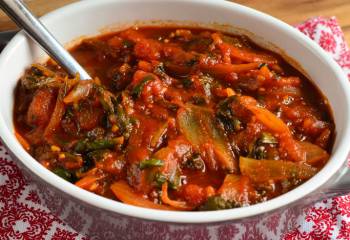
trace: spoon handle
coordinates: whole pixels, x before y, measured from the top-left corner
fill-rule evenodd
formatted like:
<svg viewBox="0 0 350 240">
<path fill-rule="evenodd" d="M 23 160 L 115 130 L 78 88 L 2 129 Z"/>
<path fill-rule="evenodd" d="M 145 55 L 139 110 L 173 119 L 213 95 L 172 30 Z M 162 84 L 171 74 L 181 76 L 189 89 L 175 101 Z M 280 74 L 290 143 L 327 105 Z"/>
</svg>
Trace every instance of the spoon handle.
<svg viewBox="0 0 350 240">
<path fill-rule="evenodd" d="M 71 75 L 74 76 L 78 73 L 80 75 L 80 79 L 84 80 L 87 79 L 92 79 L 89 75 L 82 67 L 64 48 L 52 35 L 46 28 L 30 11 L 24 4 L 21 0 L 0 0 L 0 6 L 8 15 L 19 27 L 24 29 L 26 33 L 42 47 L 45 51 L 49 55 L 62 67 Z"/>
</svg>

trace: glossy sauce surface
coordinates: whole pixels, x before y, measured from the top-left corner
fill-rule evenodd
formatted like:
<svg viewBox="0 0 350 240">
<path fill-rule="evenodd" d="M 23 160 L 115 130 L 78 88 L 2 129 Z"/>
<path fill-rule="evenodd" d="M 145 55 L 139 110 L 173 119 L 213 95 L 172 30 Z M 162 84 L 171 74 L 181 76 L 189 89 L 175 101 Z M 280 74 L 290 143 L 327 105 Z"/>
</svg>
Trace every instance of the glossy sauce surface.
<svg viewBox="0 0 350 240">
<path fill-rule="evenodd" d="M 334 124 L 327 101 L 312 83 L 279 56 L 257 46 L 244 36 L 234 36 L 210 30 L 168 27 L 144 27 L 129 29 L 119 32 L 85 40 L 70 51 L 94 79 L 90 81 L 79 81 L 78 77 L 70 78 L 52 61 L 44 65 L 34 64 L 20 80 L 17 87 L 14 117 L 17 138 L 32 156 L 48 169 L 80 187 L 103 196 L 142 207 L 176 210 L 213 210 L 240 207 L 267 200 L 291 190 L 317 173 L 328 160 L 334 134 Z"/>
</svg>

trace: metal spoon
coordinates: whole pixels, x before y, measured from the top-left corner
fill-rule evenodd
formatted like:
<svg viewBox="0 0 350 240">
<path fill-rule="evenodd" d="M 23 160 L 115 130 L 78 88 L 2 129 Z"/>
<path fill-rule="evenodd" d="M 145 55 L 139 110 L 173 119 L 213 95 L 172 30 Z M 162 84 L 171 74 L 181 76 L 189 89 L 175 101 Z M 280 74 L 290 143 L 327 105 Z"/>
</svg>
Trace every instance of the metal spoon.
<svg viewBox="0 0 350 240">
<path fill-rule="evenodd" d="M 31 12 L 25 5 L 21 0 L 0 0 L 0 6 L 15 23 L 27 33 L 34 41 L 38 43 L 45 52 L 49 55 L 63 68 L 71 75 L 74 76 L 78 73 L 81 80 L 92 79 L 89 75 L 83 68 L 64 48 L 53 36 L 46 28 Z"/>
</svg>

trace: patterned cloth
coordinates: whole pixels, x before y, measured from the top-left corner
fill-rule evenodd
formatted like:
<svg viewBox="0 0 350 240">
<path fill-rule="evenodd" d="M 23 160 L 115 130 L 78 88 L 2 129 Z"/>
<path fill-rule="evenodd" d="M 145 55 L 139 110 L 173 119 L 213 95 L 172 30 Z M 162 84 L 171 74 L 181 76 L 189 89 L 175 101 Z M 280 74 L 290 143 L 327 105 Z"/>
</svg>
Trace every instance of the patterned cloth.
<svg viewBox="0 0 350 240">
<path fill-rule="evenodd" d="M 47 201 L 47 195 L 44 190 L 37 187 L 32 183 L 30 179 L 26 179 L 0 143 L 0 240 L 17 239 L 41 239 L 64 240 L 89 239 L 73 230 L 68 224 L 72 221 L 85 221 L 82 219 L 76 219 L 73 211 L 69 212 L 60 213 L 60 218 L 57 217 L 59 210 L 52 212 L 43 203 Z M 299 217 L 294 230 L 284 234 L 284 240 L 315 239 L 350 239 L 350 195 L 325 200 L 310 207 L 303 215 Z M 334 17 L 329 19 L 319 17 L 307 21 L 300 25 L 296 26 L 299 30 L 316 42 L 330 54 L 339 64 L 350 79 L 350 51 L 344 39 L 342 31 Z M 217 234 L 216 238 L 221 239 L 235 239 L 236 229 L 221 229 Z M 268 235 L 260 232 L 249 236 L 246 239 L 269 239 Z M 187 239 L 194 239 L 200 235 L 194 234 L 192 238 L 190 233 Z M 271 227 L 276 226 L 272 224 Z"/>
<path fill-rule="evenodd" d="M 350 240 L 350 194 L 345 196 L 326 200 L 316 204 L 307 210 L 305 214 L 298 219 L 298 227 L 284 236 L 284 239 L 289 240 L 310 239 L 337 239 Z M 334 58 L 350 79 L 350 51 L 345 39 L 342 31 L 335 17 L 329 19 L 318 17 L 309 20 L 300 25 L 296 26 L 299 30 L 316 42 Z"/>
</svg>

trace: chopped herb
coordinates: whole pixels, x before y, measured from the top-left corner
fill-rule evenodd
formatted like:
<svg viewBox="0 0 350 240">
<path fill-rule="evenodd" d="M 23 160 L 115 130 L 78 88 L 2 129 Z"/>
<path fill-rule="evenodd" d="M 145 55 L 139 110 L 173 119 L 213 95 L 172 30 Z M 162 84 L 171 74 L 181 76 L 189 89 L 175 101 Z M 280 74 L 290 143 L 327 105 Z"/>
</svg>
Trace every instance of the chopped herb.
<svg viewBox="0 0 350 240">
<path fill-rule="evenodd" d="M 87 138 L 89 138 L 90 140 L 99 139 L 97 138 L 102 138 L 105 134 L 105 129 L 100 127 L 97 127 L 91 130 L 86 133 Z"/>
<path fill-rule="evenodd" d="M 84 168 L 86 172 L 87 170 L 92 168 L 94 166 L 94 162 L 93 159 L 88 157 L 89 156 L 84 156 L 83 159 L 83 164 L 82 171 Z"/>
<path fill-rule="evenodd" d="M 101 140 L 97 140 L 90 142 L 87 143 L 86 146 L 87 151 L 91 151 L 95 150 L 106 149 L 114 148 L 115 144 L 116 146 L 116 141 L 114 139 L 108 140 L 103 139 Z"/>
<path fill-rule="evenodd" d="M 229 201 L 228 201 L 224 199 L 220 196 L 211 196 L 213 197 L 209 197 L 205 203 L 199 208 L 200 210 L 205 211 L 219 210 L 235 208 L 240 207 L 239 204 Z"/>
<path fill-rule="evenodd" d="M 55 77 L 40 75 L 38 76 L 37 74 L 31 73 L 33 74 L 27 73 L 26 74 L 26 75 L 22 77 L 21 82 L 22 86 L 26 89 L 31 90 L 39 88 L 45 86 L 54 86 L 59 84 L 57 83 L 59 83 Z"/>
<path fill-rule="evenodd" d="M 235 130 L 235 128 L 233 124 L 232 120 L 227 117 L 223 116 L 225 115 L 217 114 L 216 117 L 218 121 L 218 122 L 221 126 L 224 129 L 229 132 L 234 132 Z"/>
<path fill-rule="evenodd" d="M 93 165 L 82 165 L 84 166 L 75 171 L 75 175 L 78 179 L 82 177 L 82 175 L 88 171 Z"/>
<path fill-rule="evenodd" d="M 148 168 L 155 167 L 162 167 L 164 165 L 164 161 L 159 159 L 154 158 L 150 158 L 151 159 L 142 160 L 144 161 L 140 162 L 140 165 L 139 166 L 141 170 Z"/>
<path fill-rule="evenodd" d="M 241 126 L 242 124 L 240 120 L 236 118 L 233 118 L 232 122 L 235 130 L 238 131 L 243 127 Z"/>
<path fill-rule="evenodd" d="M 281 74 L 277 73 L 274 71 L 272 71 L 274 78 L 274 79 L 279 80 L 281 79 Z"/>
<path fill-rule="evenodd" d="M 171 77 L 166 73 L 164 63 L 162 62 L 158 64 L 157 64 L 155 68 L 154 69 L 153 73 L 160 77 L 160 79 L 168 84 L 170 84 L 172 81 Z"/>
<path fill-rule="evenodd" d="M 255 158 L 258 159 L 265 159 L 266 157 L 266 150 L 264 146 L 259 146 L 255 148 Z"/>
<path fill-rule="evenodd" d="M 189 159 L 185 162 L 185 165 L 187 168 L 196 170 L 205 171 L 205 164 L 202 158 L 201 158 L 200 154 L 196 153 Z"/>
<path fill-rule="evenodd" d="M 260 142 L 258 143 L 271 144 L 277 144 L 278 142 L 276 138 L 271 134 L 266 132 L 263 132 L 260 137 L 258 141 Z"/>
<path fill-rule="evenodd" d="M 202 52 L 206 51 L 211 43 L 212 43 L 212 39 L 210 38 L 194 38 L 189 41 L 190 42 L 185 43 L 185 50 L 189 51 L 194 50 L 198 50 L 196 51 Z"/>
<path fill-rule="evenodd" d="M 226 117 L 228 117 L 230 118 L 234 116 L 234 114 L 230 106 L 230 104 L 236 101 L 237 101 L 237 96 L 235 95 L 227 98 L 218 103 L 218 109 L 217 113 Z"/>
<path fill-rule="evenodd" d="M 198 105 L 202 105 L 206 104 L 206 100 L 205 97 L 198 95 L 196 95 L 192 97 L 192 100 L 193 104 Z"/>
<path fill-rule="evenodd" d="M 73 182 L 74 181 L 74 177 L 72 173 L 71 173 L 67 170 L 61 167 L 58 167 L 54 169 L 53 172 L 54 173 L 60 177 L 70 182 Z"/>
<path fill-rule="evenodd" d="M 115 96 L 110 92 L 101 87 L 99 87 L 98 90 L 99 96 L 99 100 L 103 108 L 106 112 L 112 113 L 114 112 L 114 108 Z"/>
<path fill-rule="evenodd" d="M 87 155 L 88 159 L 90 159 L 96 162 L 103 160 L 107 153 L 108 154 L 112 152 L 109 150 L 103 149 L 105 150 L 98 150 L 90 152 Z"/>
<path fill-rule="evenodd" d="M 255 159 L 265 159 L 267 156 L 266 147 L 267 146 L 263 144 L 277 144 L 278 142 L 275 137 L 270 134 L 271 133 L 263 132 L 260 137 L 255 142 L 251 144 L 249 148 L 249 152 L 248 156 Z"/>
<path fill-rule="evenodd" d="M 175 112 L 179 109 L 179 105 L 176 104 L 164 99 L 160 99 L 162 100 L 158 100 L 157 103 L 159 103 L 162 107 L 166 108 L 171 111 L 174 112 Z"/>
<path fill-rule="evenodd" d="M 73 106 L 69 105 L 66 107 L 65 116 L 66 117 L 70 119 L 74 117 L 74 115 Z"/>
<path fill-rule="evenodd" d="M 154 73 L 160 76 L 163 76 L 165 73 L 166 75 L 164 65 L 163 63 L 159 63 L 158 66 L 157 64 L 154 70 Z"/>
<path fill-rule="evenodd" d="M 181 82 L 184 87 L 184 88 L 189 89 L 193 84 L 192 80 L 188 78 L 186 78 L 181 81 Z"/>
<path fill-rule="evenodd" d="M 179 108 L 179 106 L 177 104 L 169 102 L 169 104 L 165 107 L 171 111 L 176 112 Z"/>
<path fill-rule="evenodd" d="M 113 149 L 118 143 L 117 140 L 113 139 L 97 139 L 99 140 L 90 141 L 86 141 L 86 140 L 78 142 L 75 147 L 75 152 L 81 153 L 84 152 L 89 152 L 97 150 L 109 149 Z"/>
<path fill-rule="evenodd" d="M 249 158 L 258 159 L 264 159 L 266 156 L 266 151 L 265 146 L 261 145 L 260 146 L 259 140 L 258 140 L 249 145 L 249 151 L 248 156 Z"/>
<path fill-rule="evenodd" d="M 258 69 L 260 69 L 265 66 L 267 66 L 267 64 L 265 63 L 261 63 L 260 65 L 259 63 Z"/>
<path fill-rule="evenodd" d="M 86 139 L 84 140 L 79 140 L 76 144 L 74 150 L 76 152 L 80 153 L 85 151 L 87 141 Z"/>
<path fill-rule="evenodd" d="M 140 95 L 143 89 L 147 82 L 151 81 L 152 79 L 153 81 L 153 77 L 150 75 L 145 76 L 133 89 L 132 88 L 131 94 L 134 98 L 138 98 Z"/>
<path fill-rule="evenodd" d="M 133 119 L 128 116 L 125 111 L 122 105 L 118 104 L 116 109 L 117 117 L 117 124 L 121 132 L 125 138 L 126 139 L 128 139 L 132 130 L 133 126 Z"/>
<path fill-rule="evenodd" d="M 198 58 L 194 58 L 192 59 L 191 59 L 185 62 L 185 65 L 188 67 L 192 67 L 198 63 L 199 62 Z"/>
<path fill-rule="evenodd" d="M 154 179 L 153 179 L 157 186 L 159 187 L 163 186 L 161 185 L 167 181 L 167 177 L 163 174 L 158 172 L 154 175 Z"/>
<path fill-rule="evenodd" d="M 291 180 L 285 179 L 281 181 L 281 185 L 284 192 L 288 191 L 292 185 L 290 181 Z"/>
<path fill-rule="evenodd" d="M 169 188 L 173 189 L 174 190 L 178 189 L 180 187 L 181 183 L 181 176 L 180 176 L 178 171 L 176 171 L 176 173 L 174 175 L 169 177 Z"/>
<path fill-rule="evenodd" d="M 83 160 L 81 156 L 82 155 L 76 154 L 75 154 L 68 152 L 62 152 L 64 155 L 65 156 L 65 160 L 80 162 L 80 161 L 82 162 Z"/>
<path fill-rule="evenodd" d="M 128 40 L 124 39 L 126 40 L 123 40 L 122 44 L 123 48 L 131 48 L 135 45 L 134 44 L 132 41 Z"/>
<path fill-rule="evenodd" d="M 41 70 L 36 67 L 33 67 L 31 68 L 33 75 L 40 77 L 40 76 L 44 76 L 43 72 L 41 71 L 43 70 Z"/>
<path fill-rule="evenodd" d="M 109 120 L 109 115 L 105 115 L 107 114 L 103 115 L 103 116 L 101 120 L 102 126 L 107 129 L 109 129 L 113 126 L 112 125 Z"/>
<path fill-rule="evenodd" d="M 236 117 L 230 105 L 235 101 L 236 101 L 237 97 L 235 96 L 231 96 L 219 102 L 217 109 L 216 115 L 218 119 L 225 129 L 225 130 L 230 132 L 237 131 L 241 130 L 243 126 L 242 127 L 242 122 Z"/>
<path fill-rule="evenodd" d="M 257 97 L 256 98 L 259 103 L 263 103 L 265 100 L 265 96 L 263 95 L 257 95 Z"/>
</svg>

